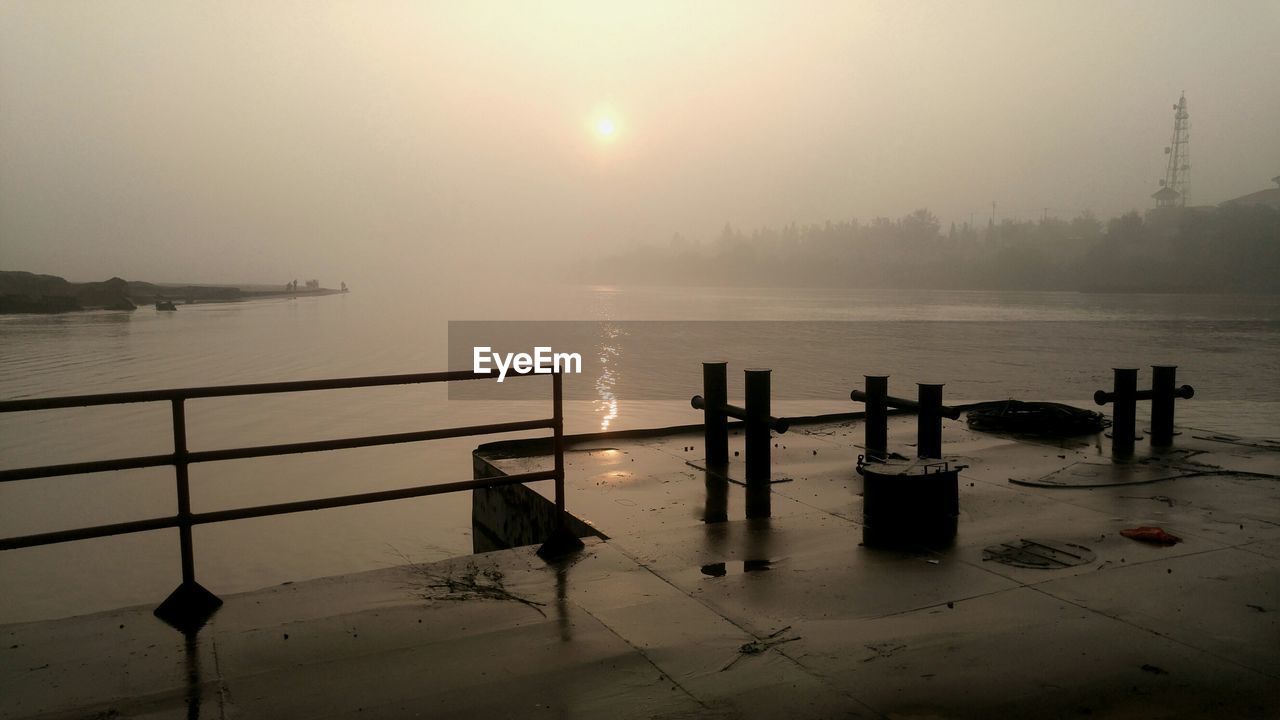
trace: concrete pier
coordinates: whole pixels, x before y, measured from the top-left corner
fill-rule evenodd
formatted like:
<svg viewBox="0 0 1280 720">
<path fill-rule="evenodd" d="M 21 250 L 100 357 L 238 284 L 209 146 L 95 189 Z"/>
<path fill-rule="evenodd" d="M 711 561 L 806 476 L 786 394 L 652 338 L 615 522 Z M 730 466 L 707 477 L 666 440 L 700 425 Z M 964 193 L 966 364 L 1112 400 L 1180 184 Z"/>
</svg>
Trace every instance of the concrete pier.
<svg viewBox="0 0 1280 720">
<path fill-rule="evenodd" d="M 771 518 L 748 519 L 741 433 L 731 435 L 728 473 L 705 471 L 699 429 L 639 437 L 570 438 L 567 457 L 568 509 L 609 538 L 589 538 L 584 552 L 547 564 L 526 547 L 233 594 L 208 626 L 190 641 L 153 618 L 149 606 L 63 620 L 0 627 L 0 718 L 440 718 L 1277 717 L 1280 707 L 1280 445 L 1183 428 L 1175 448 L 1152 452 L 1140 444 L 1131 462 L 1113 463 L 1106 437 L 1045 443 L 978 434 L 948 423 L 942 450 L 970 467 L 961 474 L 959 531 L 954 547 L 941 551 L 899 552 L 861 548 L 861 480 L 853 471 L 863 432 L 859 422 L 793 425 L 772 449 Z M 541 467 L 551 459 L 518 442 L 484 446 L 476 461 L 506 473 Z M 1018 567 L 993 558 L 992 551 L 1025 540 L 1072 551 L 1078 563 L 1048 549 L 1049 567 Z M 914 419 L 890 418 L 888 448 L 913 455 Z M 1182 540 L 1171 547 L 1141 543 L 1119 533 L 1137 526 L 1158 526 Z"/>
</svg>

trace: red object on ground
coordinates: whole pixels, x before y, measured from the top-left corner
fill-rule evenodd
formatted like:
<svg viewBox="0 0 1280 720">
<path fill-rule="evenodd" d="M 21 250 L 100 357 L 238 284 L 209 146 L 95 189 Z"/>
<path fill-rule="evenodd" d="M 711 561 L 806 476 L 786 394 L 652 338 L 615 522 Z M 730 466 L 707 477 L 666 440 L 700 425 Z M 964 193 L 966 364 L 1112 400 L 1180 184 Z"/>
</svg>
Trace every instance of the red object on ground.
<svg viewBox="0 0 1280 720">
<path fill-rule="evenodd" d="M 1120 531 L 1121 535 L 1132 539 L 1153 544 L 1169 546 L 1181 542 L 1181 538 L 1165 532 L 1161 527 L 1144 526 L 1139 528 L 1125 529 Z"/>
</svg>

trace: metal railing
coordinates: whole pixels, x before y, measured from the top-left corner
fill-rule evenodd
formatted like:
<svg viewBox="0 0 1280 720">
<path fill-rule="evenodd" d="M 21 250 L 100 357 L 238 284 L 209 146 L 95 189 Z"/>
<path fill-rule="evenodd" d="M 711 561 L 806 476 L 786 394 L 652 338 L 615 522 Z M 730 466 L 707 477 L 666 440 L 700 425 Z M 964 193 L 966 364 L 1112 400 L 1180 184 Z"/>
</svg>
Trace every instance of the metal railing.
<svg viewBox="0 0 1280 720">
<path fill-rule="evenodd" d="M 197 451 L 187 448 L 185 401 L 194 399 L 477 380 L 497 377 L 497 373 L 451 372 L 428 373 L 188 388 L 1 401 L 0 414 L 64 408 L 159 402 L 171 403 L 174 451 L 166 454 L 0 470 L 0 482 L 5 482 L 172 465 L 175 469 L 177 508 L 175 515 L 27 535 L 0 538 L 0 551 L 170 528 L 179 529 L 182 572 L 182 585 L 169 600 L 185 589 L 208 593 L 195 582 L 192 528 L 196 525 L 371 503 L 546 480 L 555 481 L 555 501 L 561 534 L 567 531 L 564 480 L 563 384 L 561 373 L 551 373 L 553 410 L 551 418 L 506 422 L 336 439 Z M 552 469 L 486 478 L 206 512 L 191 511 L 188 472 L 190 464 L 357 448 L 533 430 L 552 429 L 554 464 Z M 507 377 L 529 377 L 533 373 L 507 373 Z"/>
</svg>

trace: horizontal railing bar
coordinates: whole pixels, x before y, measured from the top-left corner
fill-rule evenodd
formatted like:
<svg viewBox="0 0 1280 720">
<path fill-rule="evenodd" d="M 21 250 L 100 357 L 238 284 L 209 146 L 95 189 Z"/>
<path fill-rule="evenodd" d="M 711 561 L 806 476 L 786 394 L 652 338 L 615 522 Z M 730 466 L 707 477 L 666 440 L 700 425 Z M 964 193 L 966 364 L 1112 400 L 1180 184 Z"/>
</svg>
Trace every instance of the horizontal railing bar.
<svg viewBox="0 0 1280 720">
<path fill-rule="evenodd" d="M 145 456 L 34 467 L 0 470 L 0 482 L 114 471 L 171 465 L 175 463 L 175 457 L 172 453 L 164 455 Z"/>
<path fill-rule="evenodd" d="M 552 428 L 554 419 L 539 419 L 409 432 L 384 435 L 239 448 L 189 452 L 186 459 L 190 463 L 219 461 L 357 448 L 403 443 Z"/>
<path fill-rule="evenodd" d="M 226 521 L 356 505 L 461 491 L 465 490 L 555 479 L 556 473 L 553 469 L 505 476 L 343 496 L 192 514 L 191 524 L 206 524 Z M 180 523 L 178 517 L 165 517 L 0 539 L 0 551 L 177 527 Z"/>
<path fill-rule="evenodd" d="M 371 436 L 252 447 L 189 452 L 187 456 L 188 463 L 252 458 L 356 448 L 432 440 L 553 428 L 554 419 L 531 420 Z M 0 470 L 0 482 L 114 471 L 171 465 L 177 460 L 174 454 L 168 454 L 17 469 Z"/>
<path fill-rule="evenodd" d="M 178 517 L 157 518 L 81 528 L 0 539 L 0 551 L 97 538 L 169 528 L 178 526 Z"/>
<path fill-rule="evenodd" d="M 488 478 L 392 490 L 276 504 L 192 514 L 192 524 L 203 524 L 349 506 L 447 493 L 467 490 L 554 479 L 556 475 L 555 470 L 549 470 L 492 478 Z"/>
<path fill-rule="evenodd" d="M 471 371 L 449 371 L 442 372 L 279 382 L 109 393 L 101 394 L 0 401 L 0 413 L 63 408 L 168 401 L 184 399 L 237 396 L 337 389 L 488 379 L 498 377 L 497 371 L 478 373 Z M 522 373 L 508 371 L 507 378 L 543 375 L 547 373 Z"/>
</svg>

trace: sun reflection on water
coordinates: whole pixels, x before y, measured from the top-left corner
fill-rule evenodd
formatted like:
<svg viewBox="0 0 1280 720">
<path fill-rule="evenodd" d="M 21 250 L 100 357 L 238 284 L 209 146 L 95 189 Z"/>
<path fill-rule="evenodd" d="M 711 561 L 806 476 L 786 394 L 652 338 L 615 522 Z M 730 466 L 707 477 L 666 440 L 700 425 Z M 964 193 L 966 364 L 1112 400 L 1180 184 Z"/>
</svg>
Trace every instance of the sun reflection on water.
<svg viewBox="0 0 1280 720">
<path fill-rule="evenodd" d="M 619 402 L 613 391 L 617 380 L 615 369 L 620 352 L 620 344 L 617 340 L 624 334 L 619 327 L 606 321 L 601 328 L 601 341 L 598 347 L 598 358 L 601 370 L 595 384 L 597 398 L 595 402 L 597 412 L 601 413 L 601 431 L 608 431 L 612 422 L 619 417 Z"/>
</svg>

